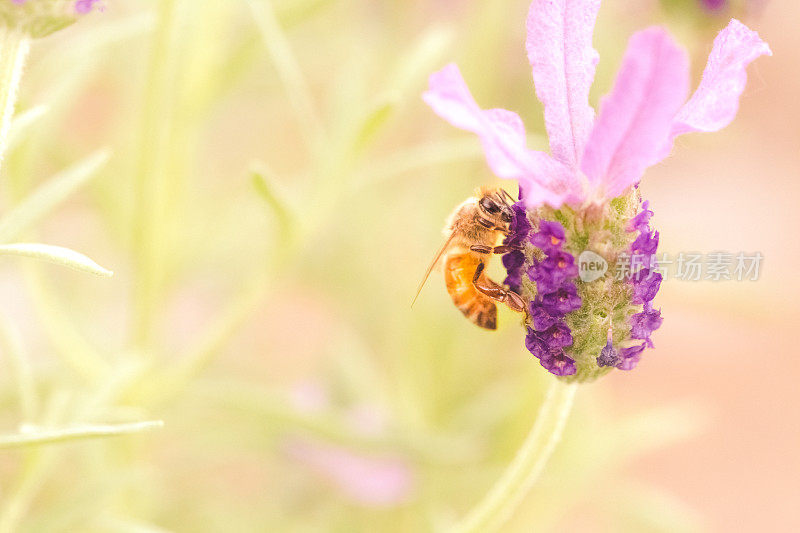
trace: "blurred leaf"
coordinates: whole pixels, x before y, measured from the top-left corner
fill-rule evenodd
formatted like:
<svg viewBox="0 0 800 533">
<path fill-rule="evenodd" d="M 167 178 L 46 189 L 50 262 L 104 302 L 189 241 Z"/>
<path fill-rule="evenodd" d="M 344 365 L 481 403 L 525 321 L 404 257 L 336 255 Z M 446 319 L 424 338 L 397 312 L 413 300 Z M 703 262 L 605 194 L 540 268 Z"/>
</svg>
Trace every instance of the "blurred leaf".
<svg viewBox="0 0 800 533">
<path fill-rule="evenodd" d="M 266 48 L 271 57 L 288 97 L 290 103 L 295 111 L 307 141 L 314 149 L 319 148 L 321 142 L 326 136 L 323 124 L 317 113 L 312 95 L 300 66 L 292 50 L 290 43 L 275 15 L 270 1 L 247 0 Z"/>
<path fill-rule="evenodd" d="M 49 111 L 49 106 L 45 105 L 37 105 L 17 115 L 11 124 L 8 141 L 8 145 L 7 149 L 10 150 L 22 142 L 30 130 L 30 127 L 34 124 Z"/>
<path fill-rule="evenodd" d="M 440 67 L 446 53 L 455 40 L 456 34 L 451 28 L 437 26 L 427 30 L 414 44 L 407 52 L 401 55 L 389 83 L 389 90 L 407 97 L 412 97 L 416 103 L 419 98 L 415 91 L 422 88 L 431 73 Z"/>
<path fill-rule="evenodd" d="M 360 176 L 356 185 L 356 189 L 370 185 L 379 185 L 385 182 L 408 174 L 417 172 L 421 176 L 425 175 L 419 171 L 428 167 L 434 167 L 448 163 L 462 161 L 482 161 L 485 156 L 479 141 L 473 136 L 457 134 L 449 138 L 422 144 L 418 146 L 406 147 L 387 157 L 374 162 L 367 168 L 360 172 Z M 533 149 L 542 149 L 548 143 L 543 135 L 529 134 L 527 138 L 527 145 Z"/>
<path fill-rule="evenodd" d="M 377 185 L 405 174 L 417 171 L 421 169 L 455 161 L 470 160 L 480 160 L 483 156 L 483 151 L 477 139 L 467 136 L 459 136 L 449 139 L 423 144 L 419 146 L 408 147 L 398 151 L 394 154 L 375 162 L 369 167 L 362 171 L 357 186 Z"/>
<path fill-rule="evenodd" d="M 261 422 L 263 429 L 296 435 L 306 435 L 362 451 L 376 451 L 399 450 L 412 455 L 420 461 L 441 465 L 458 464 L 474 461 L 478 450 L 474 444 L 461 436 L 444 433 L 422 433 L 395 427 L 374 435 L 359 433 L 345 413 L 329 410 L 321 412 L 306 413 L 297 409 L 282 395 L 247 384 L 216 381 L 202 383 L 197 389 L 202 397 L 228 408 L 256 415 Z"/>
<path fill-rule="evenodd" d="M 49 277 L 42 275 L 39 263 L 31 262 L 25 265 L 24 271 L 31 298 L 34 304 L 45 334 L 57 353 L 66 364 L 70 368 L 90 383 L 108 383 L 107 377 L 111 369 L 110 365 L 77 328 L 68 308 L 59 300 L 50 283 Z"/>
<path fill-rule="evenodd" d="M 33 258 L 49 262 L 70 268 L 104 277 L 113 277 L 113 272 L 104 268 L 86 256 L 73 250 L 63 247 L 37 243 L 15 243 L 13 244 L 0 245 L 0 255 L 9 255 Z"/>
<path fill-rule="evenodd" d="M 111 437 L 138 433 L 163 427 L 163 421 L 156 420 L 114 425 L 89 425 L 49 430 L 38 430 L 27 433 L 0 436 L 0 449 L 4 449 L 25 447 L 87 439 Z"/>
<path fill-rule="evenodd" d="M 359 124 L 350 149 L 354 158 L 358 156 L 378 137 L 380 132 L 389 122 L 405 99 L 412 98 L 416 101 L 416 94 L 411 94 L 418 88 L 440 61 L 445 51 L 455 37 L 453 32 L 437 26 L 421 36 L 407 54 L 403 54 L 388 82 L 384 95 L 377 98 Z"/>
<path fill-rule="evenodd" d="M 23 421 L 27 423 L 32 422 L 35 418 L 37 410 L 37 400 L 34 379 L 30 363 L 19 332 L 4 314 L 0 314 L 0 347 L 4 356 L 8 358 L 12 379 L 18 389 L 19 399 Z"/>
<path fill-rule="evenodd" d="M 24 231 L 45 216 L 77 189 L 96 176 L 99 170 L 110 159 L 110 152 L 106 150 L 100 150 L 85 158 L 66 170 L 59 173 L 48 181 L 40 186 L 31 194 L 0 219 L 0 242 L 6 242 L 17 237 Z"/>
<path fill-rule="evenodd" d="M 374 105 L 361 122 L 353 142 L 352 147 L 353 157 L 357 156 L 367 149 L 367 148 L 377 137 L 380 132 L 387 124 L 397 108 L 399 101 L 399 95 L 390 96 Z"/>
<path fill-rule="evenodd" d="M 255 189 L 270 207 L 278 223 L 278 235 L 285 245 L 295 231 L 296 224 L 298 223 L 294 207 L 290 203 L 288 195 L 281 185 L 276 175 L 263 162 L 253 162 L 250 168 L 250 172 Z"/>
<path fill-rule="evenodd" d="M 230 92 L 235 88 L 249 68 L 256 60 L 261 49 L 261 42 L 256 36 L 248 36 L 243 42 L 239 43 L 232 52 L 222 55 L 219 62 L 206 72 L 207 77 L 202 84 L 196 83 L 190 86 L 186 96 L 187 116 L 203 116 L 216 105 Z"/>
</svg>

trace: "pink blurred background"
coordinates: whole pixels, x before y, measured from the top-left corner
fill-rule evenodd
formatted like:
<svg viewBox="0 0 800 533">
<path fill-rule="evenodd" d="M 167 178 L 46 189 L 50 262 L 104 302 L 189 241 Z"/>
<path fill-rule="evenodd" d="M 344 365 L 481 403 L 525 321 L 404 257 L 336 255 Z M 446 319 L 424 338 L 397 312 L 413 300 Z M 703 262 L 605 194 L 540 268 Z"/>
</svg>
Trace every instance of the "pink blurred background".
<svg viewBox="0 0 800 533">
<path fill-rule="evenodd" d="M 693 282 L 671 279 L 663 284 L 658 300 L 666 311 L 665 327 L 657 333 L 657 347 L 636 370 L 636 376 L 615 374 L 595 385 L 614 397 L 614 408 L 624 412 L 634 406 L 653 405 L 684 396 L 709 412 L 706 426 L 698 437 L 642 459 L 630 468 L 636 476 L 668 489 L 701 512 L 713 531 L 795 531 L 800 529 L 800 347 L 796 336 L 800 331 L 800 238 L 800 97 L 800 1 L 773 0 L 759 17 L 747 21 L 771 46 L 774 56 L 751 65 L 749 82 L 738 117 L 731 127 L 716 135 L 684 138 L 666 162 L 650 171 L 642 189 L 656 211 L 662 238 L 660 250 L 673 254 L 683 251 L 759 251 L 764 255 L 761 278 L 756 282 Z M 701 57 L 693 57 L 693 64 L 701 64 Z"/>
</svg>

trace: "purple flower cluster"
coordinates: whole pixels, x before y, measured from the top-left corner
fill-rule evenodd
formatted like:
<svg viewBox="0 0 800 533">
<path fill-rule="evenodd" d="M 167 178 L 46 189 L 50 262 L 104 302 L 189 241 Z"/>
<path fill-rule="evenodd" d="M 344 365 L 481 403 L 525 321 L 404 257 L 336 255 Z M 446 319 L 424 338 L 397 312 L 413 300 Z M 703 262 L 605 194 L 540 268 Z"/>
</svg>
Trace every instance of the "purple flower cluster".
<svg viewBox="0 0 800 533">
<path fill-rule="evenodd" d="M 513 217 L 509 228 L 509 232 L 503 242 L 504 245 L 515 246 L 522 247 L 527 239 L 531 229 L 531 225 L 528 219 L 524 204 L 521 200 L 512 205 Z M 521 281 L 522 271 L 525 261 L 525 256 L 523 250 L 515 250 L 503 255 L 502 262 L 507 272 L 507 276 L 503 282 L 514 292 L 521 293 Z"/>
<path fill-rule="evenodd" d="M 580 308 L 582 304 L 574 279 L 579 275 L 574 257 L 563 249 L 565 234 L 564 228 L 558 222 L 542 221 L 538 232 L 531 234 L 529 241 L 545 253 L 545 259 L 535 261 L 528 271 L 529 278 L 537 283 L 537 295 L 529 306 L 533 328 L 529 327 L 525 342 L 527 349 L 540 360 L 543 367 L 556 376 L 566 376 L 575 374 L 576 368 L 575 361 L 564 353 L 564 349 L 573 343 L 571 331 L 565 320 L 566 314 Z"/>
<path fill-rule="evenodd" d="M 659 239 L 659 233 L 651 230 L 649 223 L 653 213 L 649 208 L 649 202 L 645 201 L 642 205 L 642 210 L 631 220 L 628 230 L 640 232 L 631 246 L 631 257 L 637 256 L 641 258 L 644 266 L 632 275 L 630 281 L 633 285 L 633 304 L 643 304 L 643 310 L 631 316 L 630 320 L 631 328 L 631 338 L 643 340 L 641 344 L 620 350 L 620 359 L 616 366 L 622 370 L 631 370 L 636 366 L 645 347 L 654 347 L 650 337 L 651 333 L 660 327 L 663 321 L 660 310 L 655 310 L 652 306 L 652 302 L 660 287 L 663 277 L 661 273 L 655 271 L 656 265 L 655 256 Z"/>
</svg>

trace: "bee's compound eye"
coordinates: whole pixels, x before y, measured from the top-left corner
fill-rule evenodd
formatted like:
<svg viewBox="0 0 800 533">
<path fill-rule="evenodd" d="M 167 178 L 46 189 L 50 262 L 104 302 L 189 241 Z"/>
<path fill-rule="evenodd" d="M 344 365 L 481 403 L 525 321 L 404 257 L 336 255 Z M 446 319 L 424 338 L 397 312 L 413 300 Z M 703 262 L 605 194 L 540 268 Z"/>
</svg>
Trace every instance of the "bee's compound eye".
<svg viewBox="0 0 800 533">
<path fill-rule="evenodd" d="M 500 212 L 500 207 L 489 197 L 484 197 L 479 201 L 480 206 L 486 213 L 491 214 L 495 214 Z"/>
<path fill-rule="evenodd" d="M 508 223 L 512 222 L 513 218 L 513 214 L 510 209 L 503 209 L 501 214 L 501 218 L 503 221 Z"/>
</svg>

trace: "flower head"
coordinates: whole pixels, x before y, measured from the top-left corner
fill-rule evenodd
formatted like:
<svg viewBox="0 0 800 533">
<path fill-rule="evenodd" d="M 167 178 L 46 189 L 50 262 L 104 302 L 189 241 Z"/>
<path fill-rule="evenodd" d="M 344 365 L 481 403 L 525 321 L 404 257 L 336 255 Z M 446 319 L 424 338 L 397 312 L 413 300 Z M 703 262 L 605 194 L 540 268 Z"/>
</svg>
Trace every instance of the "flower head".
<svg viewBox="0 0 800 533">
<path fill-rule="evenodd" d="M 506 241 L 525 242 L 525 251 L 503 259 L 509 273 L 507 283 L 531 302 L 526 322 L 526 346 L 552 374 L 578 380 L 592 379 L 614 367 L 628 371 L 636 365 L 644 348 L 652 346 L 649 335 L 662 324 L 661 314 L 651 306 L 662 280 L 655 258 L 660 233 L 651 229 L 649 203 L 641 200 L 637 186 L 646 170 L 669 155 L 676 137 L 685 133 L 717 131 L 730 123 L 737 113 L 739 98 L 745 86 L 747 65 L 761 55 L 771 55 L 769 47 L 757 34 L 735 19 L 718 35 L 698 88 L 689 99 L 689 62 L 686 54 L 662 27 L 649 28 L 632 35 L 612 91 L 602 100 L 597 116 L 587 100 L 599 57 L 591 43 L 600 0 L 533 0 L 527 19 L 527 53 L 532 69 L 536 95 L 542 101 L 551 154 L 527 149 L 524 125 L 517 114 L 503 109 L 482 110 L 474 100 L 456 66 L 451 64 L 431 76 L 429 90 L 422 96 L 435 112 L 456 126 L 476 133 L 480 139 L 490 168 L 498 177 L 517 180 L 529 225 L 516 221 Z M 602 255 L 615 268 L 626 257 L 635 257 L 641 262 L 623 279 L 615 279 L 611 267 L 602 277 L 585 282 L 579 278 L 575 258 L 586 249 Z M 571 343 L 564 344 L 551 338 L 554 331 Z"/>
</svg>

